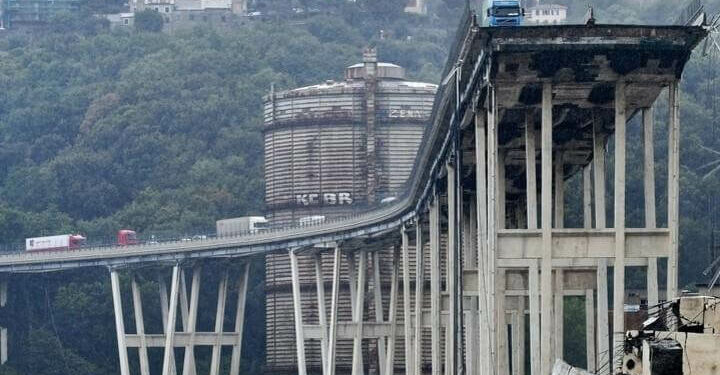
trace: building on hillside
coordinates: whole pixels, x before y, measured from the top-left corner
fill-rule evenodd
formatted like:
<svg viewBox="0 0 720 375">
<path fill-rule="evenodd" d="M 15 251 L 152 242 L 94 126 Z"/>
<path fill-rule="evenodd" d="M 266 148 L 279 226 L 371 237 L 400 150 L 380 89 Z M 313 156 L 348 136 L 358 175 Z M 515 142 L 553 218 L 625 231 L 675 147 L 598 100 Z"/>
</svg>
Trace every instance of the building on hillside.
<svg viewBox="0 0 720 375">
<path fill-rule="evenodd" d="M 425 14 L 427 13 L 427 9 L 426 0 L 408 0 L 408 1 L 404 10 L 407 13 L 421 14 Z"/>
<path fill-rule="evenodd" d="M 122 13 L 108 16 L 112 26 L 128 27 L 133 25 L 134 13 L 145 10 L 153 10 L 159 12 L 165 20 L 165 31 L 172 31 L 200 24 L 222 25 L 228 23 L 235 16 L 248 14 L 248 0 L 129 0 L 130 13 Z"/>
<path fill-rule="evenodd" d="M 560 24 L 565 23 L 567 16 L 567 12 L 568 8 L 565 6 L 557 4 L 542 4 L 536 3 L 536 4 L 525 9 L 525 20 L 527 24 L 536 24 L 540 25 L 547 24 Z"/>
<path fill-rule="evenodd" d="M 0 26 L 3 28 L 8 28 L 20 25 L 37 25 L 47 23 L 55 15 L 60 12 L 66 11 L 73 12 L 79 10 L 79 0 L 0 0 Z"/>
</svg>

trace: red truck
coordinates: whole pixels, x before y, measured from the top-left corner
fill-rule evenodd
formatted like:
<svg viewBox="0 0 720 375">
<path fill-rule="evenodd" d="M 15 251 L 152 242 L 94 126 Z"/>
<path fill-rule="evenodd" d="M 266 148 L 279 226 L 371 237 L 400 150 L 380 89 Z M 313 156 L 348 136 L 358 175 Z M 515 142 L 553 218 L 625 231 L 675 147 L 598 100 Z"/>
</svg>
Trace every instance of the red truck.
<svg viewBox="0 0 720 375">
<path fill-rule="evenodd" d="M 137 235 L 135 231 L 127 229 L 120 229 L 117 234 L 117 245 L 121 246 L 134 245 L 139 244 L 140 242 L 137 237 Z"/>
</svg>

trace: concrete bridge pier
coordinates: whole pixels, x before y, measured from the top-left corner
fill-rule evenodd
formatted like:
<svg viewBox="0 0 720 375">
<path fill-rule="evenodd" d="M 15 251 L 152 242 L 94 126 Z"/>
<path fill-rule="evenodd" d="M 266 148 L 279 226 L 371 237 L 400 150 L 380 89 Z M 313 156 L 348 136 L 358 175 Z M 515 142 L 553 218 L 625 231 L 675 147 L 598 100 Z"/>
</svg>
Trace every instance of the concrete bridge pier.
<svg viewBox="0 0 720 375">
<path fill-rule="evenodd" d="M 210 362 L 210 375 L 220 375 L 220 370 L 222 346 L 232 346 L 230 375 L 239 375 L 246 299 L 250 264 L 246 262 L 236 266 L 224 266 L 217 289 L 217 301 L 213 331 L 201 332 L 196 329 L 199 311 L 198 307 L 204 264 L 197 263 L 187 268 L 179 264 L 172 266 L 169 295 L 166 281 L 161 270 L 156 269 L 156 273 L 162 323 L 162 333 L 147 333 L 145 323 L 141 289 L 138 281 L 142 276 L 139 270 L 127 270 L 109 267 L 113 300 L 121 375 L 131 375 L 127 348 L 137 348 L 140 374 L 150 375 L 148 352 L 150 348 L 159 348 L 163 349 L 162 375 L 177 375 L 180 366 L 183 375 L 197 375 L 195 348 L 199 346 L 212 346 Z M 125 320 L 123 314 L 122 281 L 130 283 L 135 333 L 128 333 L 125 328 Z M 224 331 L 224 323 L 228 298 L 228 290 L 231 282 L 236 283 L 237 299 L 233 330 Z M 175 361 L 174 348 L 184 348 L 182 367 Z M 190 292 L 188 292 L 185 273 L 188 268 L 191 272 Z M 180 311 L 181 330 L 177 331 L 178 307 Z"/>
</svg>

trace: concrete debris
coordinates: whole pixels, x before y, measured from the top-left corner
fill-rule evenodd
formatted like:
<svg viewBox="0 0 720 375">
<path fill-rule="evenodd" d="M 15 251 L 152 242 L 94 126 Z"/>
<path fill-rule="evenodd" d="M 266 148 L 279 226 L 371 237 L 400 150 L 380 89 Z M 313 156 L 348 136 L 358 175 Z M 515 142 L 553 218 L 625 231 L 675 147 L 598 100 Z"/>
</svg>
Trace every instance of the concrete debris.
<svg viewBox="0 0 720 375">
<path fill-rule="evenodd" d="M 561 359 L 557 359 L 554 366 L 552 371 L 552 375 L 595 375 L 587 371 L 574 367 L 568 364 Z"/>
</svg>

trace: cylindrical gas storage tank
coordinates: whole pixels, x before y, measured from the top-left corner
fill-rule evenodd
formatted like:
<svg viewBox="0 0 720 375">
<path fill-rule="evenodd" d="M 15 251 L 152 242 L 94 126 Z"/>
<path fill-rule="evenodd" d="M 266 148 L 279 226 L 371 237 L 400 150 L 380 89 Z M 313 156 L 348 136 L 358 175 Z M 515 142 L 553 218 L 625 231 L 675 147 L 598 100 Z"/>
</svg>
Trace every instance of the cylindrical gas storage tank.
<svg viewBox="0 0 720 375">
<path fill-rule="evenodd" d="M 436 85 L 406 80 L 404 69 L 394 64 L 378 63 L 373 50 L 365 52 L 364 62 L 347 68 L 343 82 L 328 81 L 324 83 L 271 94 L 265 99 L 265 171 L 267 218 L 276 224 L 297 224 L 300 219 L 315 215 L 331 218 L 365 210 L 387 198 L 391 198 L 402 190 L 412 167 L 418 146 L 432 109 Z"/>
<path fill-rule="evenodd" d="M 266 217 L 274 225 L 292 225 L 347 216 L 370 209 L 403 193 L 406 181 L 411 172 L 423 133 L 428 125 L 437 85 L 405 80 L 405 70 L 397 65 L 377 62 L 376 53 L 372 48 L 364 52 L 363 63 L 348 67 L 342 82 L 328 81 L 320 84 L 279 92 L 272 92 L 265 99 L 264 115 L 266 202 Z M 294 321 L 289 256 L 277 254 L 266 256 L 266 369 L 268 373 L 297 373 Z M 313 264 L 306 259 L 300 259 L 300 277 L 303 288 L 303 321 L 317 322 L 317 308 L 314 304 L 315 272 Z M 339 374 L 348 371 L 351 361 L 352 342 L 340 339 L 336 355 Z M 308 367 L 319 371 L 321 360 L 320 347 L 317 341 L 308 341 L 305 346 Z M 343 322 L 350 319 L 349 293 L 346 272 L 340 281 L 345 285 L 341 290 L 339 311 Z M 383 288 L 388 288 L 392 251 L 381 251 Z M 322 257 L 322 269 L 326 277 L 332 274 L 332 263 L 325 253 Z M 383 298 L 388 299 L 387 290 Z"/>
</svg>

